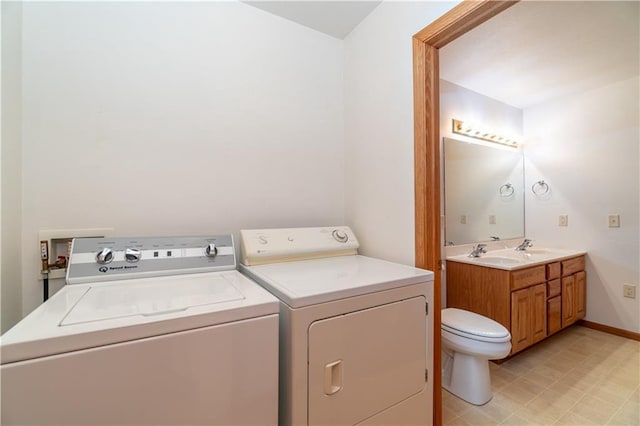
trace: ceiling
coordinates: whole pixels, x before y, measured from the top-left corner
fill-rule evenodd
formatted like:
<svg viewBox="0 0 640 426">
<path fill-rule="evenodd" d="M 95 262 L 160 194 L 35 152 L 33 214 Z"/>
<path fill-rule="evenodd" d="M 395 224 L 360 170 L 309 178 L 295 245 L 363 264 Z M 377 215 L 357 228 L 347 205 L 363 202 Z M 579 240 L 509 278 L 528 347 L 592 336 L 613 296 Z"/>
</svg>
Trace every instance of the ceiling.
<svg viewBox="0 0 640 426">
<path fill-rule="evenodd" d="M 519 108 L 524 108 L 556 98 L 602 86 L 636 76 L 639 72 L 640 29 L 640 3 L 634 1 L 622 2 L 562 1 L 552 2 L 522 1 L 440 49 L 440 77 L 461 86 Z"/>
<path fill-rule="evenodd" d="M 563 96 L 598 87 L 638 75 L 640 44 L 640 1 L 521 1 L 493 18 L 440 49 L 440 77 L 451 82 L 518 108 L 524 108 Z M 344 38 L 383 1 L 344 1 L 340 0 L 320 1 L 280 1 L 261 0 L 242 2 L 340 39 Z"/>
<path fill-rule="evenodd" d="M 242 1 L 247 4 L 284 18 L 342 40 L 374 9 L 383 1 L 374 1 L 344 1 L 340 0 L 326 1 L 277 1 L 263 0 L 261 1 Z"/>
</svg>

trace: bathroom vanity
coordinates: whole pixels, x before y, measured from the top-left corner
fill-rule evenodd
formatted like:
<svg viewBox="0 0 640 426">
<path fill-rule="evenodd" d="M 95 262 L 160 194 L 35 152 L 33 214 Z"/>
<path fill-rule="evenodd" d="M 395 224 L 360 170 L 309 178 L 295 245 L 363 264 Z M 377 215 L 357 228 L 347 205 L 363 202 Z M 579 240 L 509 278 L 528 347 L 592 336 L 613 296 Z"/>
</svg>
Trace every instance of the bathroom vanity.
<svg viewBox="0 0 640 426">
<path fill-rule="evenodd" d="M 477 258 L 470 258 L 465 255 L 447 257 L 446 271 L 447 293 L 447 306 L 468 310 L 488 317 L 500 323 L 510 331 L 512 338 L 512 355 L 538 342 L 583 318 L 586 312 L 586 289 L 585 252 L 553 249 L 537 249 L 518 252 L 513 249 L 503 249 L 489 252 Z"/>
</svg>

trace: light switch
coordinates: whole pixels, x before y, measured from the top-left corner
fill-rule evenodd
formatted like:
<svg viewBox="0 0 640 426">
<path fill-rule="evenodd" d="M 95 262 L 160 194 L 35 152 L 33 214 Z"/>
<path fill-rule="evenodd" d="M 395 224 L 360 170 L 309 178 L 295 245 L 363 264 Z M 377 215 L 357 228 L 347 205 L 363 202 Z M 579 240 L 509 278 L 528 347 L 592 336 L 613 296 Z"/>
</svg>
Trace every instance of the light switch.
<svg viewBox="0 0 640 426">
<path fill-rule="evenodd" d="M 467 221 L 466 215 L 461 215 L 460 218 L 460 223 L 462 224 L 466 224 L 466 219 Z"/>
<path fill-rule="evenodd" d="M 559 217 L 558 226 L 564 227 L 568 226 L 568 215 L 560 215 Z"/>
</svg>

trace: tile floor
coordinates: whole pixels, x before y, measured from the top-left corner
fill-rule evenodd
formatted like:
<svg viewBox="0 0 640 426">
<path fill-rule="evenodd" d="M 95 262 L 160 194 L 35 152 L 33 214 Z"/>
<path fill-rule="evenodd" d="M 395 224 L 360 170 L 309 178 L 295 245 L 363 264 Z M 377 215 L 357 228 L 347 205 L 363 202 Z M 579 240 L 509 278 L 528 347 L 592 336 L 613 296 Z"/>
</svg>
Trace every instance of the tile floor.
<svg viewBox="0 0 640 426">
<path fill-rule="evenodd" d="M 640 342 L 575 325 L 551 337 L 500 365 L 490 363 L 494 398 L 483 406 L 473 406 L 443 390 L 443 425 L 640 425 Z"/>
</svg>

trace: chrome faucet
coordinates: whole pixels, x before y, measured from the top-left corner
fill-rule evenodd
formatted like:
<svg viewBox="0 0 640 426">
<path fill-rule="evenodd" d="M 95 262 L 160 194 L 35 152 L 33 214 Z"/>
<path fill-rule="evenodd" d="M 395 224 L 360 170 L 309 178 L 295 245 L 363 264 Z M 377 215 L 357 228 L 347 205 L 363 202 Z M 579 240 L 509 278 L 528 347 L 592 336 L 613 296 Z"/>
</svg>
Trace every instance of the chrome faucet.
<svg viewBox="0 0 640 426">
<path fill-rule="evenodd" d="M 467 257 L 474 258 L 480 257 L 480 254 L 485 253 L 488 251 L 486 249 L 487 245 L 485 244 L 477 244 L 473 249 L 471 253 Z"/>
<path fill-rule="evenodd" d="M 500 237 L 498 236 L 490 236 L 491 241 L 500 241 Z"/>
<path fill-rule="evenodd" d="M 517 251 L 524 251 L 529 247 L 533 247 L 532 240 L 528 239 L 524 239 L 524 241 L 514 249 Z"/>
</svg>

